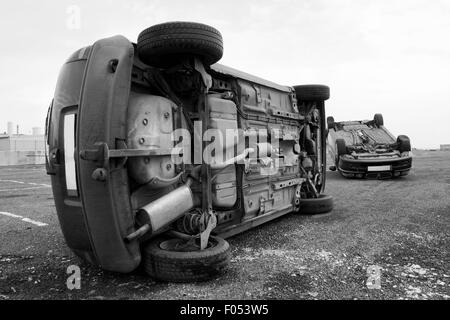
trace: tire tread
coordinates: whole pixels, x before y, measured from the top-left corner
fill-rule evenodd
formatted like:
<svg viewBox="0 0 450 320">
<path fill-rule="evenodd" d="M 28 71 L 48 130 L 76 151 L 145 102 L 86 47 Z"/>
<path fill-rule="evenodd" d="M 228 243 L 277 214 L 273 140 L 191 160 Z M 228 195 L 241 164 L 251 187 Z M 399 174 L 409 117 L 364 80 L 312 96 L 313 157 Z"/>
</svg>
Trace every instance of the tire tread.
<svg viewBox="0 0 450 320">
<path fill-rule="evenodd" d="M 180 252 L 166 251 L 159 248 L 160 239 L 155 240 L 147 245 L 144 249 L 144 253 L 143 266 L 145 271 L 152 277 L 163 281 L 176 282 L 189 282 L 204 281 L 213 277 L 226 271 L 228 265 L 230 260 L 230 248 L 228 242 L 220 238 L 214 237 L 218 242 L 217 246 L 213 250 L 207 249 L 202 251 L 190 252 Z"/>
</svg>

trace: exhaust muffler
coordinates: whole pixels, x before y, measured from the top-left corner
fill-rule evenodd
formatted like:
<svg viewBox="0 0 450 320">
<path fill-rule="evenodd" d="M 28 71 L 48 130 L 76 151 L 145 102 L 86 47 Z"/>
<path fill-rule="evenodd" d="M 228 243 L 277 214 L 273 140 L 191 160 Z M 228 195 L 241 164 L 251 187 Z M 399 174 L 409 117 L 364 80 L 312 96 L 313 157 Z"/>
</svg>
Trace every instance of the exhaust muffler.
<svg viewBox="0 0 450 320">
<path fill-rule="evenodd" d="M 199 204 L 200 201 L 194 195 L 190 187 L 192 183 L 192 179 L 188 179 L 185 185 L 181 186 L 169 193 L 154 201 L 138 210 L 136 217 L 137 220 L 143 222 L 143 226 L 136 231 L 126 237 L 126 241 L 131 241 L 142 236 L 149 231 L 156 232 L 183 216 L 187 212 Z"/>
</svg>

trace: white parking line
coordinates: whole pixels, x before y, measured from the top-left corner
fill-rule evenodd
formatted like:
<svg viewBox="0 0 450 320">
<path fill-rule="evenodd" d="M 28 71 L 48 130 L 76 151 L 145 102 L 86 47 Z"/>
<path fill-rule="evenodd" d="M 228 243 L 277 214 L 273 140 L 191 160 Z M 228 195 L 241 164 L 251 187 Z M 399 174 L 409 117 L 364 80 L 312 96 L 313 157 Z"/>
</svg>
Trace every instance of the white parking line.
<svg viewBox="0 0 450 320">
<path fill-rule="evenodd" d="M 21 184 L 25 184 L 25 182 L 13 180 L 0 180 L 0 182 L 9 182 Z"/>
<path fill-rule="evenodd" d="M 37 221 L 27 218 L 23 218 L 22 221 L 31 223 L 32 224 L 36 225 L 40 227 L 45 226 L 49 225 L 48 224 L 41 222 Z"/>
<path fill-rule="evenodd" d="M 0 179 L 0 182 L 8 182 L 20 184 L 26 184 L 34 186 L 38 186 L 51 187 L 51 185 L 47 184 L 43 184 L 30 182 L 26 182 L 14 180 L 6 180 Z"/>
<path fill-rule="evenodd" d="M 14 180 L 6 180 L 0 179 L 0 182 L 6 182 L 19 184 L 24 185 L 29 185 L 33 187 L 19 188 L 14 188 L 4 189 L 0 189 L 0 192 L 10 192 L 26 190 L 30 190 L 44 188 L 51 188 L 51 185 L 47 184 L 36 183 L 30 182 L 26 182 Z"/>
<path fill-rule="evenodd" d="M 48 224 L 34 220 L 18 215 L 7 212 L 1 212 L 0 210 L 0 215 L 2 215 L 10 217 L 19 219 L 22 221 L 30 223 L 40 227 L 47 226 Z"/>
<path fill-rule="evenodd" d="M 5 212 L 0 212 L 0 214 L 11 217 L 16 218 L 22 218 L 22 216 L 16 215 L 11 213 Z"/>
<path fill-rule="evenodd" d="M 50 188 L 46 186 L 40 186 L 38 187 L 31 187 L 23 188 L 7 189 L 0 189 L 0 192 L 8 192 L 15 191 L 30 190 L 37 189 Z"/>
</svg>

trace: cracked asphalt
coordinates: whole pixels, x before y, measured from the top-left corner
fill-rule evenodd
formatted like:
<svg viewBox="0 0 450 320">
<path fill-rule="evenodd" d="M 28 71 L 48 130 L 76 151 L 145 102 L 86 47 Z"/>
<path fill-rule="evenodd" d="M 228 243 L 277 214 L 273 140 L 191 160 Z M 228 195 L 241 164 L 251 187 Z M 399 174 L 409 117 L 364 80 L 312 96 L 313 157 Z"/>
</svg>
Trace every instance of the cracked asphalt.
<svg viewBox="0 0 450 320">
<path fill-rule="evenodd" d="M 450 152 L 414 151 L 413 169 L 409 176 L 394 180 L 346 180 L 334 172 L 328 172 L 327 191 L 336 200 L 333 213 L 321 216 L 306 216 L 291 214 L 237 236 L 228 239 L 232 249 L 232 259 L 228 273 L 207 282 L 184 284 L 156 282 L 139 270 L 127 275 L 106 272 L 82 262 L 66 247 L 57 219 L 48 177 L 43 166 L 0 167 L 0 213 L 0 240 L 0 300 L 25 299 L 450 299 Z M 66 270 L 71 264 L 81 267 L 81 290 L 69 290 L 66 285 Z M 368 269 L 371 265 L 380 269 L 380 289 L 370 289 L 367 285 Z"/>
</svg>

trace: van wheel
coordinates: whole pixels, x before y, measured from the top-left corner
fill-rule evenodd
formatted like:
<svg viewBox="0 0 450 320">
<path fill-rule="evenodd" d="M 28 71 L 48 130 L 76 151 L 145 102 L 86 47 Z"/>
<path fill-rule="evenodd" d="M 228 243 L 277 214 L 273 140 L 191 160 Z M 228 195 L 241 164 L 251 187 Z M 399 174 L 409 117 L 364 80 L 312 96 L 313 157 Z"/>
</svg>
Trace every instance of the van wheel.
<svg viewBox="0 0 450 320">
<path fill-rule="evenodd" d="M 300 199 L 300 207 L 299 214 L 311 215 L 322 214 L 327 213 L 333 210 L 334 205 L 332 196 L 322 194 L 317 198 Z"/>
<path fill-rule="evenodd" d="M 324 101 L 329 99 L 330 97 L 330 89 L 328 86 L 322 85 L 297 85 L 299 86 L 294 86 L 295 92 L 296 92 L 297 100 L 302 101 Z"/>
<path fill-rule="evenodd" d="M 160 237 L 145 245 L 143 249 L 143 267 L 147 274 L 156 279 L 171 282 L 186 282 L 205 281 L 224 272 L 228 267 L 230 259 L 230 248 L 227 241 L 218 237 L 210 236 L 208 246 L 205 250 L 200 250 L 198 246 L 192 244 L 188 245 L 184 239 Z"/>
<path fill-rule="evenodd" d="M 204 64 L 208 66 L 215 63 L 220 60 L 223 54 L 223 41 L 221 33 L 216 29 L 210 26 L 203 24 L 191 22 L 169 22 L 152 26 L 144 30 L 139 34 L 137 42 L 137 49 L 140 59 L 145 63 L 152 66 L 162 68 L 167 68 L 180 63 L 188 57 L 199 57 Z"/>
<path fill-rule="evenodd" d="M 409 137 L 408 137 L 404 135 L 400 135 L 399 137 L 398 135 L 397 142 L 398 149 L 402 154 L 402 152 L 406 152 L 411 151 L 411 146 Z"/>
<path fill-rule="evenodd" d="M 375 123 L 377 127 L 383 126 L 384 124 L 384 122 L 382 114 L 375 114 L 374 119 L 374 123 Z"/>
</svg>

